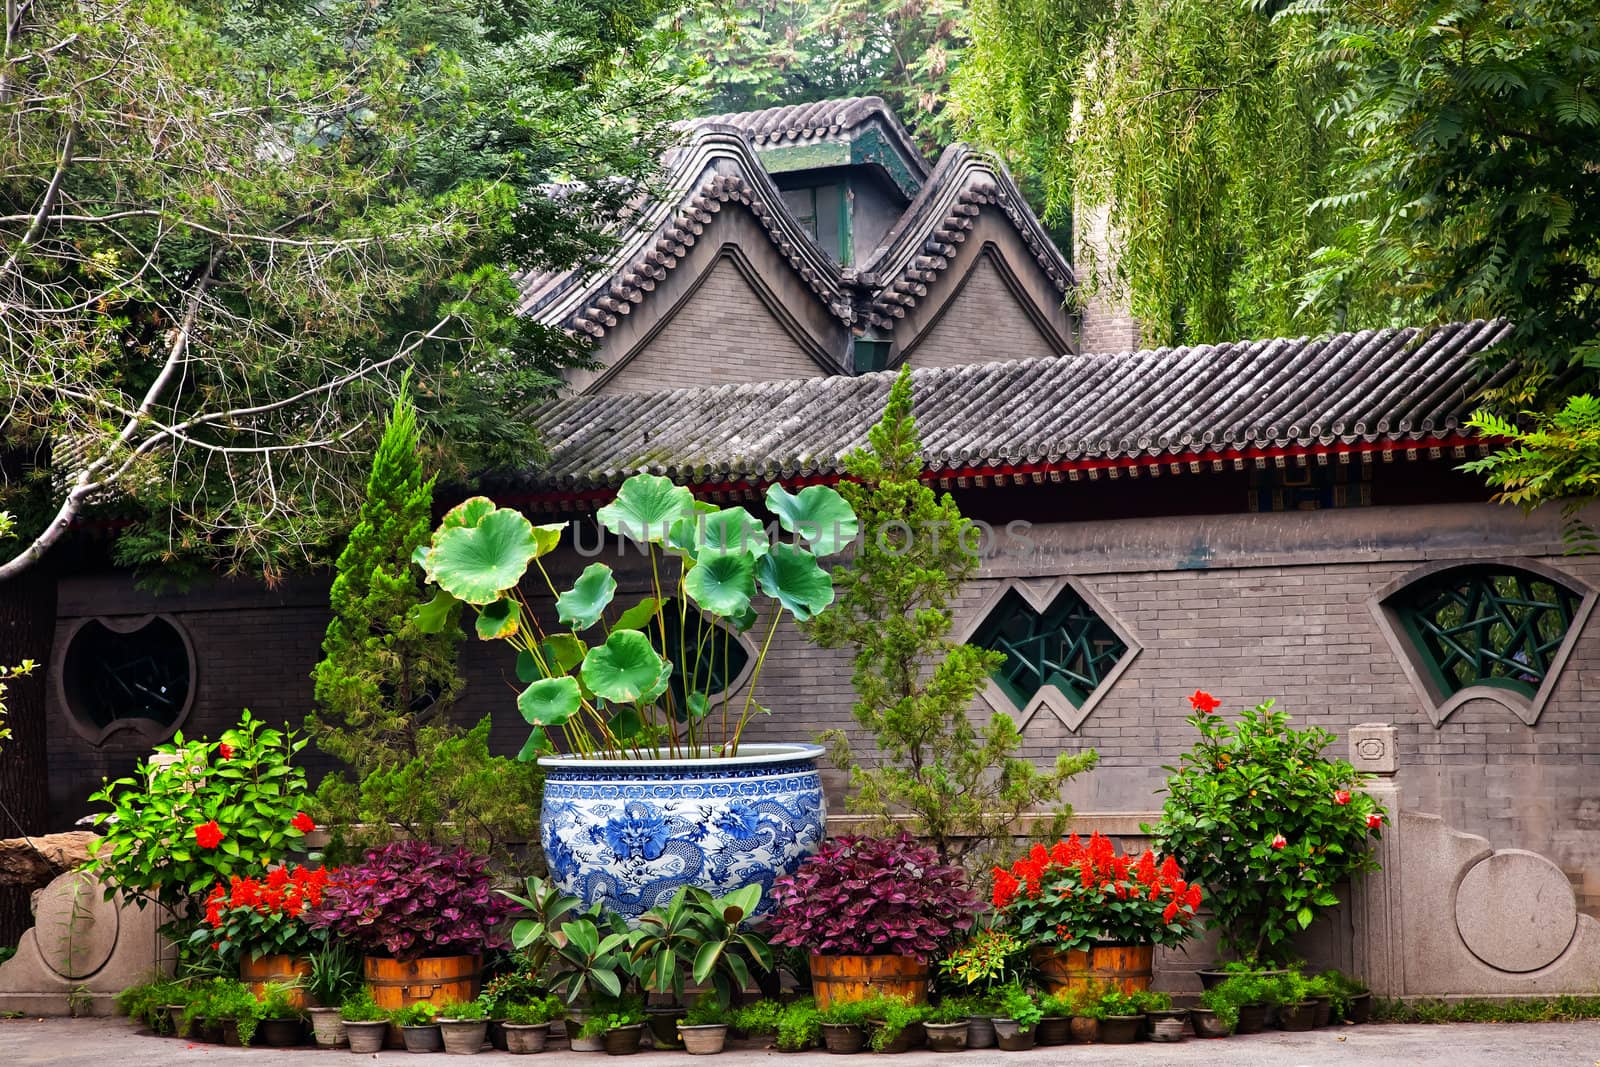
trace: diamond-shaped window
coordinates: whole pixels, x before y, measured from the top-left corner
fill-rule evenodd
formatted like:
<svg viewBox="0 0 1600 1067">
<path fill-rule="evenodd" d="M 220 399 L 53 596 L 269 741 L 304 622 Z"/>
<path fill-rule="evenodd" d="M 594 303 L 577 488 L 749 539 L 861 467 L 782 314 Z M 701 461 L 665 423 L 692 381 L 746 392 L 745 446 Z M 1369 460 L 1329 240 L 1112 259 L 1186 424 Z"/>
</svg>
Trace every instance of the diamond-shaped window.
<svg viewBox="0 0 1600 1067">
<path fill-rule="evenodd" d="M 991 609 L 969 642 L 1004 654 L 1007 660 L 991 677 L 1019 711 L 1026 709 L 1044 687 L 1053 686 L 1076 708 L 1080 708 L 1110 675 L 1129 650 L 1127 643 L 1071 585 L 1063 587 L 1045 611 L 1038 610 L 1015 588 L 1009 589 Z"/>
<path fill-rule="evenodd" d="M 1439 688 L 1449 696 L 1476 685 L 1507 687 L 1532 697 L 1543 684 L 1583 601 L 1582 594 L 1548 577 L 1515 568 L 1466 567 L 1445 571 L 1406 587 L 1389 600 Z"/>
<path fill-rule="evenodd" d="M 670 599 L 661 611 L 665 626 L 665 642 L 653 621 L 647 629 L 652 645 L 675 665 L 669 684 L 670 698 L 675 709 L 686 708 L 686 690 L 714 696 L 738 686 L 752 660 L 748 647 L 738 636 L 702 615 L 694 605 Z"/>
</svg>

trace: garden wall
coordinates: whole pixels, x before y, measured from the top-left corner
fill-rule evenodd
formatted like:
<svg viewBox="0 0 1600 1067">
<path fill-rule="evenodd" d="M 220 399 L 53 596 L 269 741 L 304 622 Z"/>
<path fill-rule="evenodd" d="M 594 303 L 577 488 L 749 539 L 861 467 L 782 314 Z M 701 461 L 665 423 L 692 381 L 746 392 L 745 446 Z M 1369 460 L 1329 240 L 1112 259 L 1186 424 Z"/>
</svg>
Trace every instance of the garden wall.
<svg viewBox="0 0 1600 1067">
<path fill-rule="evenodd" d="M 1549 856 L 1574 884 L 1582 911 L 1600 916 L 1600 720 L 1584 710 L 1600 691 L 1600 631 L 1590 618 L 1558 672 L 1535 726 L 1491 700 L 1467 701 L 1437 726 L 1380 624 L 1373 599 L 1406 576 L 1441 561 L 1535 561 L 1582 589 L 1600 586 L 1600 558 L 1564 557 L 1554 521 L 1488 505 L 1461 504 L 1050 524 L 998 538 L 980 579 L 970 584 L 957 607 L 957 632 L 970 632 L 1007 583 L 1021 582 L 1036 599 L 1070 583 L 1138 647 L 1121 671 L 1095 693 L 1077 731 L 1069 730 L 1050 708 L 1040 708 L 1023 727 L 1028 754 L 1045 760 L 1061 749 L 1096 748 L 1102 765 L 1071 785 L 1071 798 L 1083 814 L 1157 810 L 1162 769 L 1190 745 L 1186 693 L 1205 687 L 1230 707 L 1276 696 L 1295 716 L 1343 735 L 1358 722 L 1394 723 L 1406 758 L 1403 779 L 1408 809 L 1437 813 L 1455 829 Z M 125 573 L 69 577 L 63 582 L 58 640 L 63 643 L 83 618 L 161 612 L 180 623 L 194 645 L 195 693 L 183 730 L 215 734 L 245 705 L 267 718 L 298 719 L 311 700 L 310 674 L 325 623 L 325 583 L 291 582 L 269 592 L 235 583 L 160 598 L 135 591 Z M 757 721 L 752 732 L 762 739 L 799 739 L 834 726 L 852 731 L 848 656 L 813 648 L 794 632 L 780 633 L 766 670 L 761 696 L 777 713 Z M 97 749 L 72 727 L 56 688 L 51 741 L 52 798 L 60 825 L 84 813 L 83 799 L 103 774 L 125 773 L 146 742 L 115 734 Z M 506 649 L 473 641 L 462 658 L 470 682 L 457 714 L 465 722 L 493 712 L 497 748 L 515 752 L 526 729 L 511 707 L 515 681 Z M 625 596 L 647 588 L 645 573 L 613 558 Z M 843 777 L 831 776 L 832 798 L 842 798 Z M 570 573 L 588 560 L 564 559 Z"/>
</svg>

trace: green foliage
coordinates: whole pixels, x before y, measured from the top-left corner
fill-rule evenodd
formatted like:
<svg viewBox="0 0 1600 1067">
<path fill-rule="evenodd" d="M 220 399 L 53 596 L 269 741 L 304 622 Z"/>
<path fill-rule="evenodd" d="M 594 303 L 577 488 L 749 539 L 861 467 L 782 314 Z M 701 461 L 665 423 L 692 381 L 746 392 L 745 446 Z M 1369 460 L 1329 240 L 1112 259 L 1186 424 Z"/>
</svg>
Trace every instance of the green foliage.
<svg viewBox="0 0 1600 1067">
<path fill-rule="evenodd" d="M 967 40 L 965 5 L 955 0 L 935 0 L 911 5 L 874 0 L 715 0 L 690 7 L 674 15 L 670 25 L 680 32 L 672 63 L 705 93 L 705 109 L 714 112 L 742 111 L 849 96 L 881 95 L 912 130 L 926 152 L 941 148 L 952 139 L 951 117 L 947 109 L 950 81 Z"/>
<path fill-rule="evenodd" d="M 225 732 L 219 742 L 185 740 L 180 732 L 171 742 L 155 746 L 152 758 L 138 763 L 132 776 L 111 781 L 90 797 L 90 802 L 107 806 L 93 817 L 102 837 L 94 845 L 94 857 L 85 868 L 105 881 L 107 896 L 120 889 L 142 906 L 153 901 L 173 911 L 178 920 L 196 921 L 203 912 L 200 902 L 213 885 L 235 874 L 254 874 L 283 859 L 303 834 L 290 823 L 305 805 L 305 773 L 290 761 L 306 744 L 292 731 L 272 729 L 245 710 L 237 727 Z"/>
<path fill-rule="evenodd" d="M 680 1024 L 682 1026 L 700 1026 L 729 1025 L 732 1021 L 733 1011 L 715 995 L 707 993 L 696 998 L 686 1011 Z"/>
<path fill-rule="evenodd" d="M 877 816 L 887 833 L 901 814 L 912 817 L 912 832 L 935 847 L 942 861 L 987 867 L 987 855 L 1011 836 L 1023 812 L 1052 811 L 1052 833 L 1063 829 L 1072 809 L 1059 798 L 1063 784 L 1095 763 L 1095 753 L 1059 754 L 1051 770 L 1041 771 L 1018 755 L 1022 738 L 1010 716 L 997 713 L 975 728 L 968 712 L 991 671 L 1003 661 L 998 653 L 951 641 L 949 601 L 978 568 L 979 558 L 972 544 L 978 533 L 947 493 L 940 498 L 921 479 L 921 446 L 912 412 L 912 379 L 909 366 L 896 379 L 880 421 L 869 431 L 869 444 L 846 457 L 847 478 L 839 487 L 865 532 L 850 563 L 833 571 L 837 603 L 802 628 L 822 648 L 854 648 L 852 683 L 856 692 L 855 719 L 877 742 L 871 756 L 855 753 L 842 733 L 828 734 L 836 763 L 851 770 L 850 810 Z"/>
<path fill-rule="evenodd" d="M 514 1002 L 507 1005 L 503 1012 L 505 1022 L 517 1025 L 541 1025 L 562 1017 L 565 1013 L 566 1007 L 559 997 L 550 996 L 522 1002 Z"/>
<path fill-rule="evenodd" d="M 783 1007 L 777 1019 L 775 1045 L 779 1050 L 793 1052 L 806 1050 L 816 1043 L 820 1035 L 820 1017 L 813 1001 L 807 998 L 792 1003 Z"/>
<path fill-rule="evenodd" d="M 417 757 L 370 771 L 358 785 L 334 774 L 324 779 L 317 793 L 317 807 L 322 819 L 328 821 L 333 838 L 330 855 L 350 854 L 404 836 L 444 846 L 463 845 L 475 853 L 492 856 L 503 866 L 516 866 L 507 845 L 537 838 L 542 776 L 536 765 L 491 754 L 488 745 L 493 720 L 487 715 L 465 733 L 448 723 L 429 724 L 416 730 Z"/>
<path fill-rule="evenodd" d="M 628 951 L 630 933 L 624 921 L 615 913 L 605 912 L 597 905 L 576 920 L 562 922 L 551 940 L 552 990 L 563 995 L 569 1006 L 588 998 L 620 998 L 638 976 L 637 967 Z M 515 931 L 512 942 L 518 943 Z"/>
<path fill-rule="evenodd" d="M 557 591 L 539 559 L 556 549 L 566 524 L 534 527 L 521 513 L 476 496 L 446 513 L 431 541 L 416 557 L 441 595 L 475 606 L 480 637 L 505 641 L 518 651 L 517 676 L 528 687 L 517 699 L 517 708 L 533 728 L 519 758 L 530 759 L 553 748 L 550 731 L 558 731 L 568 752 L 640 758 L 736 753 L 745 727 L 760 707 L 754 700 L 763 663 L 785 614 L 803 622 L 831 603 L 834 589 L 816 559 L 855 537 L 855 518 L 831 488 L 811 487 L 806 507 L 798 509 L 779 485 L 768 491 L 780 525 L 794 540 L 770 545 L 762 525 L 742 507 L 722 509 L 698 503 L 688 490 L 658 476 L 639 474 L 627 479 L 597 517 L 603 529 L 643 549 L 649 557 L 653 596 L 605 621 L 617 587 L 608 564 L 590 564 L 567 592 Z M 772 599 L 766 632 L 742 699 L 725 689 L 718 697 L 691 691 L 690 681 L 710 677 L 710 662 L 722 648 L 726 667 L 727 648 L 686 623 L 690 603 L 719 625 L 742 633 L 755 624 L 757 591 Z M 518 623 L 536 617 L 519 588 L 531 562 L 557 604 L 566 632 Z M 663 589 L 661 553 L 679 560 L 671 597 Z M 677 610 L 676 641 L 669 640 L 666 612 Z M 818 514 L 831 520 L 825 528 L 815 522 Z"/>
<path fill-rule="evenodd" d="M 1291 0 L 1276 23 L 1316 34 L 1299 68 L 1332 71 L 1340 90 L 1323 102 L 1323 118 L 1348 146 L 1334 172 L 1334 190 L 1318 204 L 1318 213 L 1350 218 L 1324 250 L 1308 282 L 1309 298 L 1318 307 L 1338 305 L 1349 289 L 1378 283 L 1383 294 L 1436 321 L 1505 317 L 1515 328 L 1504 348 L 1532 378 L 1564 372 L 1600 354 L 1600 218 L 1589 208 L 1600 195 L 1600 25 L 1590 5 L 1552 0 Z"/>
<path fill-rule="evenodd" d="M 1100 1018 L 1142 1015 L 1145 1011 L 1144 1003 L 1139 993 L 1132 993 L 1113 987 L 1102 992 L 1099 998 Z"/>
<path fill-rule="evenodd" d="M 1281 957 L 1290 950 L 1290 938 L 1310 925 L 1317 912 L 1338 904 L 1334 886 L 1349 876 L 1375 868 L 1367 844 L 1380 830 L 1368 821 L 1383 818 L 1383 809 L 1359 790 L 1364 780 L 1347 761 L 1327 759 L 1323 751 L 1335 738 L 1321 728 L 1292 729 L 1287 715 L 1268 702 L 1242 712 L 1237 723 L 1202 709 L 1187 720 L 1201 735 L 1178 767 L 1169 767 L 1162 821 L 1153 828 L 1155 851 L 1176 859 L 1188 877 L 1203 887 L 1212 914 L 1207 926 L 1221 929 L 1223 944 L 1247 959 Z M 1198 708 L 1215 702 L 1205 693 L 1191 698 Z"/>
<path fill-rule="evenodd" d="M 556 388 L 558 371 L 585 355 L 565 334 L 518 315 L 514 271 L 576 265 L 608 241 L 604 229 L 652 177 L 681 97 L 661 75 L 653 24 L 667 6 L 658 0 L 399 0 L 374 7 L 362 0 L 291 4 L 89 0 L 34 8 L 14 26 L 4 72 L 0 240 L 13 267 L 6 291 L 11 338 L 0 343 L 0 393 L 8 398 L 7 445 L 42 459 L 37 475 L 2 487 L 30 540 L 59 509 L 69 518 L 98 496 L 125 494 L 135 521 L 118 529 L 117 558 L 172 573 L 187 563 L 214 563 L 272 578 L 322 560 L 348 522 L 398 371 L 414 367 L 436 468 L 452 476 L 528 453 L 536 432 L 522 414 Z M 74 468 L 51 471 L 49 442 L 66 439 Z"/>
<path fill-rule="evenodd" d="M 554 883 L 539 877 L 528 877 L 524 883 L 521 895 L 503 889 L 499 891 L 523 909 L 512 926 L 511 941 L 520 955 L 520 974 L 510 979 L 496 979 L 492 985 L 496 988 L 508 984 L 530 991 L 546 972 L 556 952 L 565 942 L 562 923 L 581 908 L 583 902 L 579 898 L 565 894 Z"/>
<path fill-rule="evenodd" d="M 862 1000 L 867 1020 L 873 1023 L 869 1045 L 876 1052 L 883 1052 L 910 1026 L 925 1019 L 927 1015 L 926 1008 L 898 997 L 879 995 Z"/>
<path fill-rule="evenodd" d="M 410 1027 L 429 1026 L 435 1024 L 438 1014 L 437 1006 L 425 1001 L 419 1001 L 388 1012 L 388 1019 L 393 1025 L 401 1027 Z"/>
<path fill-rule="evenodd" d="M 924 1021 L 931 1024 L 941 1024 L 945 1025 L 965 1022 L 974 1014 L 965 1003 L 957 999 L 947 999 L 936 1005 L 925 1009 Z"/>
<path fill-rule="evenodd" d="M 961 995 L 989 996 L 1000 987 L 1020 980 L 1029 967 L 1028 956 L 1031 946 L 1009 931 L 985 926 L 977 929 L 967 941 L 940 961 L 938 978 L 941 986 Z"/>
<path fill-rule="evenodd" d="M 338 941 L 328 941 L 309 955 L 310 973 L 306 983 L 307 992 L 318 1004 L 330 1006 L 343 1004 L 362 988 L 363 972 L 361 958 L 349 947 Z"/>
<path fill-rule="evenodd" d="M 7 711 L 5 699 L 8 684 L 11 679 L 30 675 L 37 665 L 33 660 L 24 660 L 15 667 L 9 667 L 0 663 L 0 749 L 4 749 L 4 744 L 11 736 L 10 731 L 6 724 Z"/>
<path fill-rule="evenodd" d="M 369 989 L 362 987 L 344 999 L 340 1006 L 340 1018 L 346 1022 L 374 1022 L 386 1020 L 388 1014 L 375 1002 Z"/>
<path fill-rule="evenodd" d="M 331 619 L 322 645 L 324 657 L 312 673 L 317 706 L 308 720 L 307 731 L 323 751 L 351 768 L 358 780 L 372 772 L 421 755 L 418 732 L 429 719 L 445 715 L 462 685 L 456 662 L 457 629 L 451 616 L 436 633 L 423 633 L 409 615 L 423 601 L 421 577 L 411 557 L 431 534 L 434 479 L 424 472 L 415 408 L 404 392 L 394 406 L 372 462 L 365 495 L 353 529 L 339 559 L 330 594 Z"/>
<path fill-rule="evenodd" d="M 1237 986 L 1230 986 L 1231 979 L 1227 979 L 1217 985 L 1201 993 L 1200 1006 L 1214 1013 L 1218 1023 L 1223 1029 L 1231 1032 L 1237 1026 L 1239 1008 L 1247 1004 L 1261 1002 L 1253 996 L 1247 994 Z"/>
<path fill-rule="evenodd" d="M 1044 1017 L 1044 1013 L 1036 999 L 1018 983 L 1012 982 L 1000 987 L 996 992 L 996 1009 L 1000 1017 L 1011 1019 L 1017 1023 L 1020 1031 L 1026 1033 Z"/>
<path fill-rule="evenodd" d="M 1565 1022 L 1600 1018 L 1600 996 L 1565 995 L 1549 998 L 1466 999 L 1451 1001 L 1424 998 L 1411 1000 L 1379 999 L 1373 1005 L 1373 1020 L 1379 1022 L 1416 1024 Z"/>
<path fill-rule="evenodd" d="M 610 1031 L 642 1024 L 647 1018 L 643 999 L 636 996 L 626 996 L 618 998 L 603 998 L 597 1002 L 595 1013 L 584 1020 L 579 1030 L 579 1036 L 583 1038 L 599 1037 Z"/>
<path fill-rule="evenodd" d="M 451 1002 L 440 1006 L 438 1010 L 438 1018 L 448 1020 L 475 1021 L 488 1019 L 487 1005 L 478 1000 L 463 1002 Z"/>
<path fill-rule="evenodd" d="M 630 935 L 630 952 L 635 970 L 647 992 L 670 995 L 675 1003 L 682 1003 L 686 981 L 712 989 L 701 998 L 712 997 L 725 1008 L 752 983 L 753 972 L 769 972 L 774 964 L 772 950 L 762 935 L 741 929 L 747 918 L 753 915 L 761 900 L 762 887 L 755 883 L 716 899 L 702 887 L 682 886 L 666 907 L 645 912 Z"/>
<path fill-rule="evenodd" d="M 776 1034 L 785 1007 L 777 1001 L 764 999 L 733 1009 L 731 1021 L 733 1026 L 750 1035 Z"/>
<path fill-rule="evenodd" d="M 1341 306 L 1306 310 L 1297 283 L 1342 220 L 1337 211 L 1308 216 L 1310 204 L 1341 189 L 1329 172 L 1340 139 L 1319 123 L 1317 110 L 1330 76 L 1297 63 L 1314 36 L 1311 27 L 1274 19 L 1237 0 L 1130 0 L 1116 5 L 1092 0 L 978 0 L 973 6 L 973 41 L 953 91 L 975 138 L 997 149 L 1038 195 L 1047 218 L 1060 223 L 1074 210 L 1084 285 L 1126 297 L 1150 344 L 1198 343 L 1322 330 L 1350 315 L 1373 316 L 1353 290 Z"/>
<path fill-rule="evenodd" d="M 192 986 L 178 1026 L 180 1034 L 190 1035 L 197 1024 L 213 1026 L 226 1022 L 235 1022 L 241 1044 L 246 1046 L 250 1045 L 259 1022 L 263 1019 L 262 1004 L 248 987 L 235 980 L 224 978 L 215 978 Z"/>
<path fill-rule="evenodd" d="M 1600 536 L 1583 517 L 1583 509 L 1600 494 L 1600 399 L 1589 393 L 1569 397 L 1559 412 L 1524 411 L 1525 425 L 1502 417 L 1487 409 L 1474 414 L 1467 426 L 1484 436 L 1505 441 L 1489 454 L 1462 464 L 1461 469 L 1484 475 L 1499 502 L 1516 505 L 1526 512 L 1552 502 L 1560 507 L 1563 520 L 1563 534 L 1569 552 L 1591 552 L 1600 546 Z"/>
<path fill-rule="evenodd" d="M 284 983 L 268 982 L 257 996 L 259 1003 L 258 1014 L 261 1019 L 292 1019 L 301 1017 L 303 1013 L 294 1000 L 296 989 L 292 986 Z"/>
<path fill-rule="evenodd" d="M 130 986 L 117 994 L 115 1001 L 117 1011 L 133 1020 L 145 1023 L 158 1033 L 165 1032 L 165 1028 L 174 1025 L 174 1020 L 166 1019 L 164 1027 L 161 1009 L 167 1006 L 186 1004 L 191 992 L 185 983 L 163 978 Z"/>
</svg>

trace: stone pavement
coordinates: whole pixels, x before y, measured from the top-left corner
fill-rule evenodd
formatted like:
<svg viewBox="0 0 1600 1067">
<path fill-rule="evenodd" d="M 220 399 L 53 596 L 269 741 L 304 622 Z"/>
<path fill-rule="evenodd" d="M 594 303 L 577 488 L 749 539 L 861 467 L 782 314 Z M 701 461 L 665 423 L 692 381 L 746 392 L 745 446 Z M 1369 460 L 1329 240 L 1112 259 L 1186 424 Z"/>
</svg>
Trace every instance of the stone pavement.
<svg viewBox="0 0 1600 1067">
<path fill-rule="evenodd" d="M 1303 1034 L 1274 1032 L 1215 1041 L 1187 1040 L 1176 1045 L 1060 1046 L 1023 1053 L 1002 1053 L 992 1049 L 954 1054 L 911 1052 L 888 1060 L 895 1067 L 1035 1067 L 1069 1063 L 1177 1067 L 1212 1064 L 1221 1067 L 1297 1067 L 1326 1064 L 1349 1067 L 1595 1067 L 1600 1063 L 1600 1021 L 1573 1023 L 1427 1026 L 1372 1025 L 1318 1030 Z M 123 1019 L 0 1020 L 0 1067 L 41 1064 L 110 1067 L 156 1067 L 226 1063 L 247 1067 L 336 1067 L 351 1054 L 342 1050 L 294 1049 L 236 1049 L 156 1037 L 136 1031 Z M 691 1062 L 714 1067 L 841 1067 L 851 1061 L 822 1053 L 786 1054 L 760 1048 L 741 1048 L 708 1060 L 673 1052 L 643 1052 L 634 1057 L 629 1067 L 682 1067 Z M 608 1059 L 601 1054 L 552 1051 L 518 1061 L 544 1067 L 598 1067 Z M 391 1065 L 420 1063 L 410 1053 L 390 1052 L 360 1058 Z M 484 1067 L 509 1061 L 507 1054 L 485 1052 L 477 1062 Z M 437 1065 L 460 1062 L 435 1056 Z"/>
</svg>

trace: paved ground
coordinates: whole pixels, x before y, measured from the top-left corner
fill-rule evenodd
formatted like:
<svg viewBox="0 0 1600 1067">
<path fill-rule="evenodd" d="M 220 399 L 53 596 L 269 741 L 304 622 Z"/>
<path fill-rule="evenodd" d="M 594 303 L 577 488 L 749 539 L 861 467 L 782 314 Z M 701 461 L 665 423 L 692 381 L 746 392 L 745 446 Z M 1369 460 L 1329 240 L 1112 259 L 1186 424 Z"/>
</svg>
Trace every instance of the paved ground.
<svg viewBox="0 0 1600 1067">
<path fill-rule="evenodd" d="M 1244 1067 L 1296 1067 L 1325 1064 L 1340 1067 L 1556 1067 L 1597 1067 L 1600 1063 L 1600 1021 L 1566 1024 L 1414 1026 L 1367 1026 L 1326 1029 L 1304 1034 L 1269 1033 L 1214 1041 L 1187 1040 L 1177 1045 L 1065 1046 L 1011 1054 L 988 1050 L 946 1055 L 917 1051 L 893 1058 L 893 1067 L 1031 1067 L 1072 1062 L 1150 1067 L 1213 1065 Z M 92 1019 L 0 1020 L 0 1067 L 42 1064 L 93 1064 L 102 1067 L 164 1067 L 169 1064 L 248 1063 L 250 1067 L 337 1066 L 350 1053 L 309 1048 L 289 1050 L 235 1049 L 156 1037 L 133 1030 L 125 1020 Z M 705 1062 L 720 1067 L 823 1067 L 838 1067 L 848 1061 L 823 1054 L 786 1054 L 746 1047 Z M 543 1053 L 535 1062 L 541 1067 L 597 1067 L 607 1060 L 600 1054 L 577 1054 L 562 1050 Z M 683 1053 L 641 1052 L 629 1067 L 683 1067 L 688 1061 Z M 363 1061 L 394 1065 L 418 1062 L 403 1051 L 362 1057 Z M 509 1059 L 502 1053 L 482 1053 L 483 1067 Z"/>
</svg>

